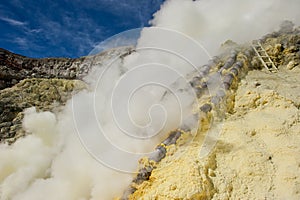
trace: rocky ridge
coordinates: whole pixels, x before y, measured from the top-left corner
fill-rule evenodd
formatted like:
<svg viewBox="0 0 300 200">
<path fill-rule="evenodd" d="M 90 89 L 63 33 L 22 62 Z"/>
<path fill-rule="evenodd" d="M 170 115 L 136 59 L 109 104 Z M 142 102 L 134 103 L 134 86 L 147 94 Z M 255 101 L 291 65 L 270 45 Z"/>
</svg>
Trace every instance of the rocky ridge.
<svg viewBox="0 0 300 200">
<path fill-rule="evenodd" d="M 132 47 L 121 47 L 102 52 L 98 54 L 74 59 L 68 58 L 45 58 L 37 59 L 25 57 L 17 54 L 12 53 L 4 49 L 0 48 L 0 89 L 2 89 L 13 86 L 21 80 L 31 78 L 46 78 L 75 79 L 81 79 L 91 70 L 91 66 L 99 65 L 103 64 L 103 61 L 113 57 L 118 56 L 120 52 L 130 52 L 132 49 Z"/>
</svg>

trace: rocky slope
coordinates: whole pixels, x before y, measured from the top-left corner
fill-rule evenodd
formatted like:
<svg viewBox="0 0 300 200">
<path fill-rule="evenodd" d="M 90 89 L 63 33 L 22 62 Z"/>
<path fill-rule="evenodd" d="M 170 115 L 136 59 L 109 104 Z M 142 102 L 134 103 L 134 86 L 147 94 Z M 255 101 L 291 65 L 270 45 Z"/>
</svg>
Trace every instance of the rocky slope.
<svg viewBox="0 0 300 200">
<path fill-rule="evenodd" d="M 299 186 L 300 180 L 300 135 L 299 101 L 300 83 L 299 79 L 300 71 L 299 67 L 291 71 L 282 68 L 276 76 L 263 71 L 251 71 L 239 85 L 235 98 L 235 103 L 232 114 L 228 114 L 225 122 L 221 124 L 222 128 L 218 143 L 208 157 L 203 158 L 199 156 L 202 140 L 196 140 L 187 146 L 180 142 L 167 148 L 166 157 L 159 164 L 155 163 L 155 167 L 147 181 L 135 186 L 137 190 L 128 199 L 300 199 L 300 190 Z"/>
<path fill-rule="evenodd" d="M 100 67 L 113 58 L 121 54 L 132 51 L 132 47 L 124 47 L 114 49 L 92 56 L 82 57 L 77 59 L 61 58 L 54 58 L 34 59 L 15 54 L 0 48 L 0 135 L 0 141 L 5 141 L 11 143 L 25 134 L 22 130 L 21 126 L 23 115 L 23 109 L 34 106 L 41 111 L 50 111 L 54 112 L 61 106 L 75 93 L 86 87 L 82 80 L 85 75 L 91 70 L 91 66 L 96 66 Z"/>
<path fill-rule="evenodd" d="M 251 57 L 250 61 L 239 48 L 236 60 L 232 62 L 230 66 L 225 67 L 233 56 L 221 57 L 221 61 L 215 64 L 214 68 L 223 74 L 224 85 L 229 84 L 228 89 L 223 97 L 225 98 L 225 120 L 219 120 L 215 118 L 215 123 L 211 123 L 216 107 L 213 102 L 216 96 L 204 100 L 211 105 L 210 109 L 203 109 L 203 96 L 199 97 L 200 107 L 200 112 L 207 112 L 206 118 L 201 118 L 200 127 L 204 127 L 192 141 L 188 142 L 184 133 L 173 142 L 167 145 L 163 142 L 160 146 L 165 147 L 165 157 L 157 162 L 149 157 L 141 161 L 142 166 L 136 178 L 128 191 L 124 194 L 123 199 L 300 199 L 300 134 L 300 113 L 299 109 L 300 97 L 300 68 L 299 64 L 300 52 L 300 32 L 296 29 L 287 31 L 276 32 L 266 36 L 260 40 L 271 57 L 279 68 L 278 73 L 272 73 L 265 69 L 257 57 Z M 207 134 L 210 134 L 209 141 L 218 141 L 208 156 L 201 156 L 201 149 Z M 239 58 L 243 65 L 237 76 L 235 68 Z M 225 77 L 234 77 L 228 82 L 224 81 L 230 79 Z M 232 76 L 225 74 L 230 71 Z"/>
<path fill-rule="evenodd" d="M 30 107 L 36 107 L 40 111 L 51 111 L 55 112 L 61 106 L 71 97 L 71 95 L 81 90 L 86 87 L 85 83 L 79 80 L 51 79 L 34 78 L 30 79 L 25 79 L 11 88 L 4 89 L 0 93 L 0 117 L 1 121 L 0 126 L 0 141 L 5 141 L 11 143 L 15 141 L 18 137 L 24 136 L 25 133 L 22 129 L 23 110 Z"/>
</svg>

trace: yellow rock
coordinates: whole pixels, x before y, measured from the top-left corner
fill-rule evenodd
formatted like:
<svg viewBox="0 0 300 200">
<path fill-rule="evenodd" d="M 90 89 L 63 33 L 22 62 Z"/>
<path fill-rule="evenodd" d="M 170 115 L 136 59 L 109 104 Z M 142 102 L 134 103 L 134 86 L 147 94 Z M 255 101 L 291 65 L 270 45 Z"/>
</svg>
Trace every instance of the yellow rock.
<svg viewBox="0 0 300 200">
<path fill-rule="evenodd" d="M 182 142 L 180 147 L 175 146 L 168 148 L 169 154 L 156 166 L 149 179 L 137 187 L 137 191 L 131 195 L 129 199 L 180 199 L 184 200 L 195 199 L 300 199 L 300 113 L 299 109 L 300 101 L 300 70 L 288 71 L 280 70 L 276 75 L 257 71 L 251 71 L 240 84 L 235 96 L 232 111 L 222 125 L 221 135 L 217 144 L 211 153 L 205 158 L 199 158 L 199 153 L 202 143 L 203 137 L 197 137 L 195 141 L 184 145 Z M 205 134 L 204 130 L 200 133 Z"/>
</svg>

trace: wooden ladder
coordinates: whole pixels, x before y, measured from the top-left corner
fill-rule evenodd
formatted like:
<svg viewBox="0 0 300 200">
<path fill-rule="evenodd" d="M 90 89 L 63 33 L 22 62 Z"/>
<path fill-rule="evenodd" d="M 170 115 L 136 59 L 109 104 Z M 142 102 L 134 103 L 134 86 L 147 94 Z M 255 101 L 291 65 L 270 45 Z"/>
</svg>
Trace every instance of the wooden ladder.
<svg viewBox="0 0 300 200">
<path fill-rule="evenodd" d="M 278 68 L 275 65 L 266 51 L 258 40 L 254 41 L 253 40 L 252 47 L 253 49 L 263 65 L 268 71 L 273 72 L 278 72 Z"/>
</svg>

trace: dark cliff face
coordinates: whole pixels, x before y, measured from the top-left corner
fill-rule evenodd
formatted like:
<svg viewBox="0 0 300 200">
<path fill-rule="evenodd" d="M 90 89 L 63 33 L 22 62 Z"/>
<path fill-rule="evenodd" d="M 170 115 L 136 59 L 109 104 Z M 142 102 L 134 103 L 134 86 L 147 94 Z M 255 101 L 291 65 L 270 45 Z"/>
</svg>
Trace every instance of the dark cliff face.
<svg viewBox="0 0 300 200">
<path fill-rule="evenodd" d="M 45 58 L 37 59 L 25 57 L 17 54 L 12 53 L 4 49 L 0 48 L 0 90 L 6 88 L 13 86 L 21 80 L 31 78 L 48 78 L 71 79 L 82 79 L 88 72 L 92 66 L 99 64 L 114 57 L 124 53 L 130 52 L 133 49 L 130 47 L 122 47 L 117 49 L 113 49 L 96 55 L 72 59 L 70 58 Z"/>
<path fill-rule="evenodd" d="M 37 59 L 29 58 L 9 52 L 9 51 L 0 48 L 0 89 L 2 89 L 13 86 L 21 80 L 28 78 L 53 78 L 74 79 L 78 78 L 82 73 L 80 70 L 80 65 L 84 60 L 85 58 L 72 59 L 68 58 L 49 58 Z"/>
</svg>

